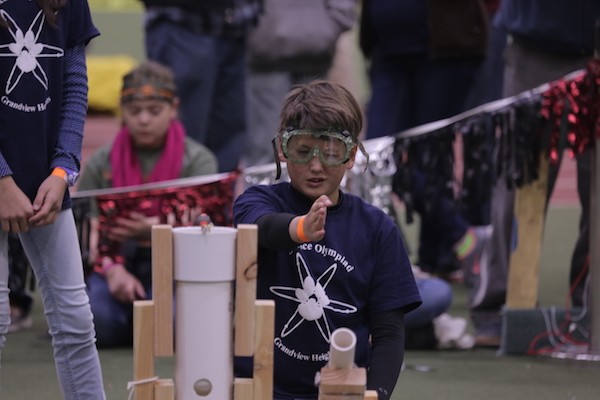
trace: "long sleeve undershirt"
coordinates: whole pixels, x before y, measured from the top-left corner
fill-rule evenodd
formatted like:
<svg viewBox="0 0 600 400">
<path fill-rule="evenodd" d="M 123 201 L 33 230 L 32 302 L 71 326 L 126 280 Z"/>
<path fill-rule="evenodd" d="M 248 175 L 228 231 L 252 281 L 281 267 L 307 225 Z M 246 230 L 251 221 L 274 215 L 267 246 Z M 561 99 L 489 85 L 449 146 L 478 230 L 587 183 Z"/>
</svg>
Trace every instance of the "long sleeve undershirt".
<svg viewBox="0 0 600 400">
<path fill-rule="evenodd" d="M 65 50 L 63 92 L 62 106 L 58 140 L 50 167 L 63 167 L 73 172 L 79 172 L 80 166 L 83 132 L 87 109 L 87 94 L 88 90 L 85 54 L 85 46 L 81 44 Z"/>
<path fill-rule="evenodd" d="M 377 391 L 379 400 L 388 400 L 390 397 L 398 379 L 403 361 L 404 355 L 405 328 L 404 323 L 404 312 L 401 308 L 389 311 L 378 313 L 371 316 L 370 329 L 372 340 L 372 356 L 367 376 L 367 389 Z"/>
<path fill-rule="evenodd" d="M 261 216 L 256 222 L 258 229 L 258 245 L 267 248 L 274 250 L 282 250 L 286 251 L 292 249 L 299 244 L 290 237 L 289 230 L 289 225 L 296 215 L 285 213 L 278 213 Z"/>
</svg>

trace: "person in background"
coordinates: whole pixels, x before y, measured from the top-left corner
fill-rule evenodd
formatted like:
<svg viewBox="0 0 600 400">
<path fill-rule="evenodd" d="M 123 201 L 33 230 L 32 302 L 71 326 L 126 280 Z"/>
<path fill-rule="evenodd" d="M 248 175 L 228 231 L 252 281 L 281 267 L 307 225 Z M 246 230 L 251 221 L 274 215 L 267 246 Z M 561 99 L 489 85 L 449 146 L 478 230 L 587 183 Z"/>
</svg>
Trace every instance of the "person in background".
<svg viewBox="0 0 600 400">
<path fill-rule="evenodd" d="M 258 224 L 258 259 L 257 298 L 275 300 L 274 400 L 297 398 L 317 400 L 318 394 L 314 376 L 326 364 L 332 332 L 341 327 L 351 329 L 357 336 L 355 364 L 367 369 L 367 388 L 377 391 L 380 400 L 389 400 L 399 375 L 404 355 L 404 314 L 417 307 L 421 301 L 408 258 L 397 227 L 392 219 L 380 209 L 340 190 L 340 183 L 345 174 L 354 164 L 357 149 L 365 150 L 358 137 L 363 121 L 361 110 L 351 93 L 342 86 L 328 81 L 319 80 L 293 87 L 284 100 L 277 135 L 273 140 L 278 162 L 286 162 L 290 182 L 251 186 L 236 199 L 233 208 L 235 224 Z M 252 368 L 250 359 L 237 359 L 236 376 L 251 376 Z M 292 356 L 302 354 L 307 358 Z"/>
<path fill-rule="evenodd" d="M 83 131 L 87 108 L 87 78 L 85 48 L 89 41 L 100 34 L 92 21 L 87 1 L 39 0 L 35 1 L 4 1 L 0 3 L 0 94 L 3 100 L 0 104 L 0 347 L 4 346 L 10 323 L 8 245 L 8 234 L 17 234 L 36 277 L 53 346 L 56 371 L 64 399 L 105 400 L 101 367 L 95 342 L 93 318 L 85 288 L 83 267 L 68 187 L 74 184 L 79 172 Z"/>
<path fill-rule="evenodd" d="M 296 0 L 264 0 L 264 11 L 257 26 L 249 32 L 247 48 L 247 99 L 248 133 L 247 145 L 243 155 L 243 166 L 255 166 L 273 162 L 273 155 L 270 140 L 276 134 L 280 107 L 284 98 L 293 85 L 308 82 L 317 78 L 325 79 L 332 65 L 336 50 L 336 45 L 341 34 L 353 27 L 356 21 L 357 0 L 311 0 L 303 2 Z M 308 49 L 301 44 L 305 39 L 297 36 L 305 33 L 295 27 L 298 22 L 302 24 L 313 33 L 310 37 L 316 43 Z M 284 49 L 271 43 L 276 40 L 281 40 L 286 39 Z M 299 18 L 303 19 L 294 23 Z"/>
<path fill-rule="evenodd" d="M 409 128 L 453 116 L 466 110 L 467 99 L 487 50 L 488 17 L 481 0 L 465 0 L 449 2 L 443 0 L 407 1 L 363 0 L 359 37 L 361 50 L 368 62 L 368 73 L 371 90 L 371 97 L 367 107 L 366 139 L 396 134 Z M 426 142 L 416 142 L 408 156 L 417 161 L 411 169 L 415 209 L 420 217 L 419 241 L 416 262 L 423 270 L 452 280 L 460 278 L 462 271 L 479 264 L 491 232 L 486 220 L 470 221 L 469 213 L 459 209 L 449 195 L 433 186 L 428 187 L 426 159 L 433 151 Z M 477 248 L 476 257 L 470 257 L 472 245 Z"/>
<path fill-rule="evenodd" d="M 585 68 L 594 51 L 594 25 L 600 18 L 600 2 L 593 0 L 576 0 L 568 2 L 557 0 L 502 0 L 493 23 L 509 34 L 505 51 L 503 93 L 505 97 L 512 96 L 546 83 L 557 80 L 572 72 Z M 582 209 L 580 218 L 579 233 L 572 257 L 570 273 L 570 284 L 571 304 L 576 307 L 582 307 L 586 295 L 584 289 L 589 263 L 590 186 L 591 178 L 591 156 L 589 150 L 577 155 L 577 189 Z M 506 277 L 497 283 L 506 288 L 514 225 L 514 190 L 507 187 L 505 179 L 500 178 L 493 190 L 492 221 L 494 228 L 490 250 L 490 267 L 504 271 Z M 474 325 L 480 328 L 480 340 L 495 346 L 499 345 L 502 325 L 501 312 L 505 298 L 500 296 L 495 302 L 473 306 L 472 315 Z M 561 151 L 559 163 L 551 164 L 549 173 L 547 199 L 551 196 L 563 156 Z"/>
<path fill-rule="evenodd" d="M 507 35 L 505 29 L 493 23 L 494 18 L 500 6 L 502 0 L 483 0 L 489 24 L 489 36 L 486 53 L 483 61 L 476 76 L 475 81 L 466 100 L 466 108 L 471 109 L 483 104 L 497 100 L 502 98 L 502 94 L 504 63 L 504 53 Z"/>
<path fill-rule="evenodd" d="M 112 144 L 98 150 L 87 163 L 78 186 L 78 191 L 128 186 L 194 176 L 217 173 L 216 157 L 205 147 L 185 135 L 185 131 L 177 117 L 178 101 L 173 73 L 168 68 L 151 60 L 138 66 L 124 76 L 120 102 L 123 125 Z M 119 218 L 115 226 L 109 227 L 108 238 L 122 244 L 119 254 L 92 256 L 95 266 L 87 280 L 87 288 L 97 331 L 98 347 L 131 346 L 133 330 L 133 301 L 151 298 L 151 258 L 150 241 L 152 224 L 158 223 L 158 209 L 152 208 L 146 212 L 131 211 L 129 218 Z M 92 215 L 98 217 L 98 208 L 93 207 Z M 98 227 L 95 217 L 92 225 Z"/>
<path fill-rule="evenodd" d="M 246 129 L 245 66 L 246 36 L 249 29 L 256 24 L 261 8 L 261 0 L 143 0 L 145 7 L 145 46 L 148 59 L 158 62 L 171 68 L 175 76 L 178 96 L 181 100 L 180 117 L 188 136 L 207 147 L 217 156 L 219 172 L 227 172 L 238 168 L 247 137 Z"/>
</svg>

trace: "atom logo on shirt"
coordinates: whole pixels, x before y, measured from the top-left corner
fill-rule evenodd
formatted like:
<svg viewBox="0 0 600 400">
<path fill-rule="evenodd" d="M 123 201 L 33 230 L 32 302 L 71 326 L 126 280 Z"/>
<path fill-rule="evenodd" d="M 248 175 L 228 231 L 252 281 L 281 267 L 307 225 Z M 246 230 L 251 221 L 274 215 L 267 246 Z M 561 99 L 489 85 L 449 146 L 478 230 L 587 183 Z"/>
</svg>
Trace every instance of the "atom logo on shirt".
<svg viewBox="0 0 600 400">
<path fill-rule="evenodd" d="M 6 94 L 10 94 L 17 85 L 24 74 L 32 73 L 45 89 L 48 89 L 48 79 L 46 74 L 39 63 L 38 58 L 56 57 L 54 58 L 63 57 L 64 52 L 61 48 L 37 42 L 45 20 L 45 16 L 40 10 L 25 33 L 23 31 L 9 14 L 5 10 L 0 10 L 0 16 L 9 24 L 9 31 L 14 40 L 13 43 L 0 45 L 0 57 L 15 57 L 16 59 L 6 84 Z"/>
<path fill-rule="evenodd" d="M 273 286 L 269 288 L 271 292 L 280 297 L 299 303 L 295 311 L 285 324 L 281 333 L 282 338 L 287 336 L 300 326 L 305 321 L 314 321 L 325 341 L 330 344 L 331 329 L 324 310 L 327 309 L 338 313 L 349 314 L 357 311 L 356 307 L 346 303 L 335 300 L 329 298 L 326 292 L 326 288 L 331 279 L 335 274 L 338 267 L 337 263 L 334 263 L 330 266 L 315 280 L 311 275 L 304 259 L 300 253 L 296 253 L 296 264 L 298 276 L 302 286 L 298 288 L 281 286 Z"/>
</svg>

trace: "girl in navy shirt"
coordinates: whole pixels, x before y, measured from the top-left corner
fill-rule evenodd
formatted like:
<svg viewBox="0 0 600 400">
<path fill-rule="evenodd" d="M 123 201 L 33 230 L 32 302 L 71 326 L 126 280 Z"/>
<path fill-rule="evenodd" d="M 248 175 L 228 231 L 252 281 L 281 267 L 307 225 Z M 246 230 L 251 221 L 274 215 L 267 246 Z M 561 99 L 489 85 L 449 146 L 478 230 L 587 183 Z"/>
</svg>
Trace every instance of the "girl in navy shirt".
<svg viewBox="0 0 600 400">
<path fill-rule="evenodd" d="M 0 308 L 0 348 L 4 343 L 10 320 L 7 284 L 8 280 L 7 233 L 17 233 L 32 267 L 40 290 L 54 350 L 54 359 L 64 399 L 105 399 L 100 365 L 96 347 L 93 320 L 85 288 L 81 255 L 67 186 L 75 183 L 79 171 L 83 130 L 87 107 L 87 79 L 84 46 L 99 33 L 92 23 L 87 0 L 40 0 L 34 1 L 6 0 L 0 2 Z"/>
</svg>

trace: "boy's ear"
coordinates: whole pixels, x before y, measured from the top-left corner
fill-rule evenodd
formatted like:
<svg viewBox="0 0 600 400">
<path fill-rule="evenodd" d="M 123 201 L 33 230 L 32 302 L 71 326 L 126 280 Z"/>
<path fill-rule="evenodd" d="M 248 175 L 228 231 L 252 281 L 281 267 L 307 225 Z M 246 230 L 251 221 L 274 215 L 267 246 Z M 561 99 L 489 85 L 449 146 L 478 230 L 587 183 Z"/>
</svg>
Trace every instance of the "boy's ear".
<svg viewBox="0 0 600 400">
<path fill-rule="evenodd" d="M 350 153 L 349 160 L 344 164 L 347 170 L 351 169 L 354 166 L 356 154 L 357 152 L 358 146 L 354 146 Z"/>
<path fill-rule="evenodd" d="M 283 152 L 280 147 L 278 150 L 278 157 L 281 162 L 287 162 L 287 159 L 283 153 Z"/>
</svg>

